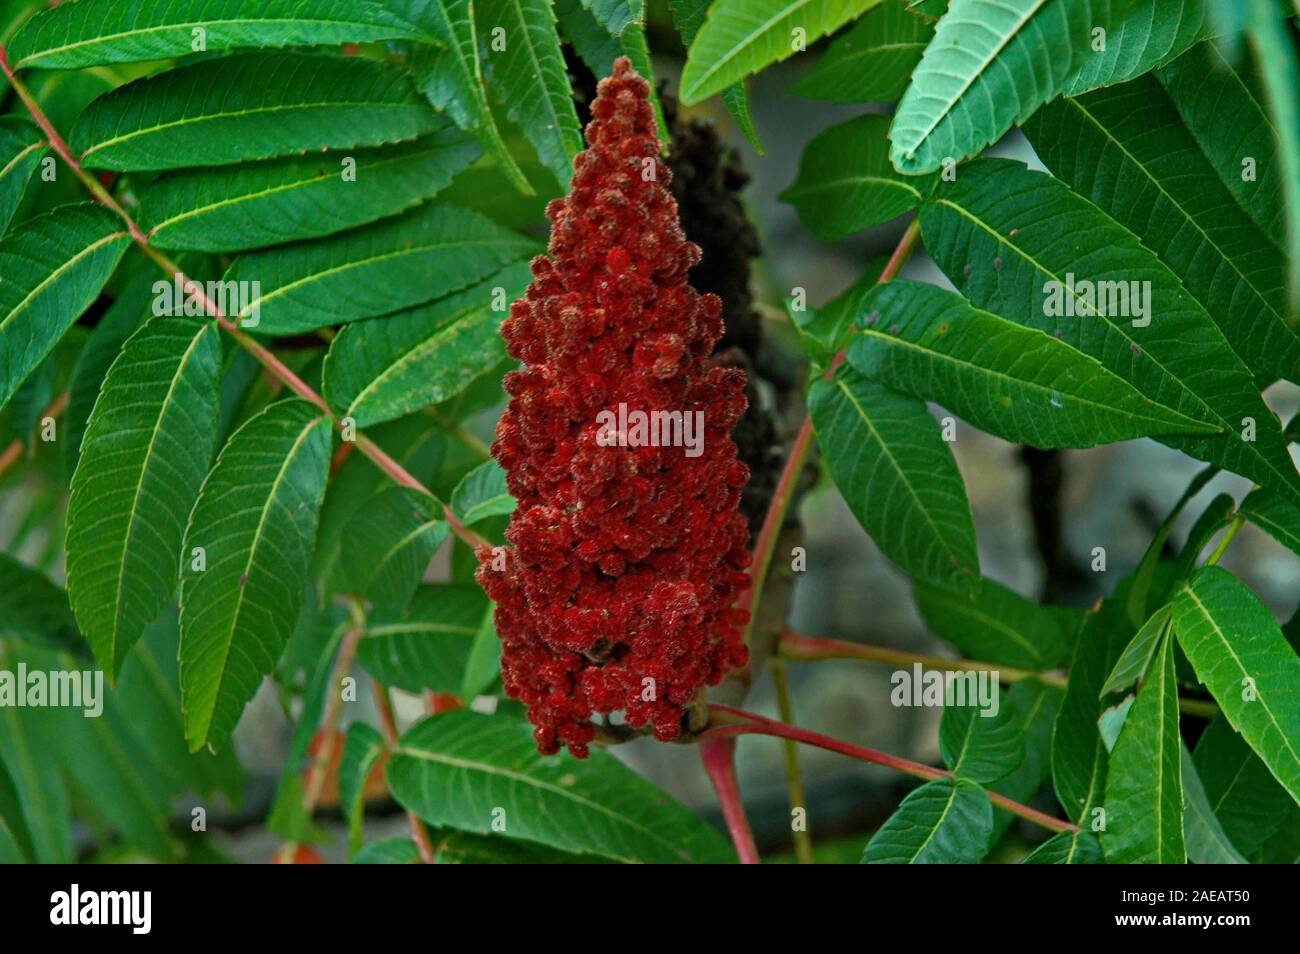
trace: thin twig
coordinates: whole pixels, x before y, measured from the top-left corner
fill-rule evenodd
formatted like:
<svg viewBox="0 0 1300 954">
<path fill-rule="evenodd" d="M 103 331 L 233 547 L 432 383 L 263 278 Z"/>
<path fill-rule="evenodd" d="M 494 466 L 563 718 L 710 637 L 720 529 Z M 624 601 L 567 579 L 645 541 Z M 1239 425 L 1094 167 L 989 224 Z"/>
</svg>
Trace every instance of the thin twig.
<svg viewBox="0 0 1300 954">
<path fill-rule="evenodd" d="M 812 864 L 814 860 L 812 839 L 806 823 L 807 808 L 800 770 L 797 745 L 794 740 L 784 738 L 783 743 L 789 802 L 792 814 L 802 812 L 804 816 L 804 824 L 791 828 L 796 856 L 800 864 Z M 785 660 L 773 657 L 770 662 L 776 694 L 780 719 L 787 723 L 793 723 L 793 713 L 787 668 Z"/>
<path fill-rule="evenodd" d="M 743 734 L 760 734 L 790 739 L 882 766 L 928 781 L 954 777 L 950 772 L 865 747 L 855 745 L 728 706 L 710 705 L 710 712 L 719 722 L 698 735 L 704 745 L 716 740 L 732 739 Z M 991 790 L 986 790 L 986 794 L 994 805 L 1053 831 L 1078 831 L 1078 827 L 1015 801 Z"/>
<path fill-rule="evenodd" d="M 738 788 L 734 764 L 735 740 L 726 736 L 708 741 L 701 741 L 700 753 L 703 764 L 719 798 L 727 827 L 741 864 L 759 864 L 760 860 Z"/>
</svg>

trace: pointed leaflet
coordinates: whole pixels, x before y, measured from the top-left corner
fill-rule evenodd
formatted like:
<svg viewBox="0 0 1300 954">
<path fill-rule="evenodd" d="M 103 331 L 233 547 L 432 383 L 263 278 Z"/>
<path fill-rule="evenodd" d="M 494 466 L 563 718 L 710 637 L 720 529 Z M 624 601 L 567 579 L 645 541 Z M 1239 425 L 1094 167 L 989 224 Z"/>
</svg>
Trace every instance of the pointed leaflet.
<svg viewBox="0 0 1300 954">
<path fill-rule="evenodd" d="M 48 147 L 37 127 L 21 119 L 6 117 L 0 119 L 0 236 L 4 235 L 25 193 L 29 181 Z"/>
<path fill-rule="evenodd" d="M 488 460 L 465 475 L 453 491 L 451 509 L 468 525 L 491 516 L 508 514 L 514 511 L 516 505 L 507 488 L 504 471 L 495 460 Z"/>
<path fill-rule="evenodd" d="M 1086 618 L 1070 663 L 1068 684 L 1054 728 L 1051 756 L 1054 788 L 1068 818 L 1081 826 L 1089 826 L 1094 822 L 1093 809 L 1101 803 L 1107 773 L 1107 752 L 1098 730 L 1098 718 L 1106 702 L 1099 699 L 1102 686 L 1137 626 L 1129 621 L 1125 607 L 1135 586 L 1130 577 L 1121 583 L 1114 594 Z M 1141 609 L 1145 612 L 1146 600 L 1141 600 Z"/>
<path fill-rule="evenodd" d="M 1095 360 L 1045 332 L 1028 328 L 971 306 L 966 300 L 933 285 L 896 281 L 880 286 L 865 298 L 857 339 L 849 346 L 848 361 L 868 378 L 938 403 L 991 434 L 1040 448 L 1082 447 L 1168 432 L 1214 432 L 1216 428 L 1150 401 Z"/>
<path fill-rule="evenodd" d="M 139 0 L 127 5 L 114 0 L 77 0 L 46 11 L 31 19 L 11 41 L 8 53 L 14 68 L 73 69 L 104 64 L 153 60 L 242 47 L 308 46 L 420 37 L 412 27 L 386 12 L 380 4 L 361 0 L 209 0 L 199 3 L 178 3 L 174 0 Z"/>
<path fill-rule="evenodd" d="M 389 5 L 407 20 L 425 30 L 439 41 L 440 47 L 422 44 L 412 49 L 408 65 L 418 88 L 436 108 L 447 113 L 460 128 L 477 135 L 513 188 L 528 196 L 535 192 L 506 146 L 488 103 L 478 45 L 474 0 L 394 0 Z"/>
<path fill-rule="evenodd" d="M 403 614 L 371 614 L 358 646 L 358 660 L 367 671 L 383 684 L 417 693 L 424 691 L 459 693 L 470 649 L 487 606 L 482 590 L 475 584 L 441 584 L 419 588 Z"/>
<path fill-rule="evenodd" d="M 445 204 L 429 204 L 413 210 L 395 220 L 378 222 L 337 236 L 241 255 L 224 275 L 224 282 L 248 282 L 254 293 L 231 318 L 238 318 L 243 326 L 271 336 L 296 334 L 353 320 L 387 314 L 443 295 L 490 275 L 506 263 L 536 251 L 536 243 L 498 225 L 476 212 Z"/>
<path fill-rule="evenodd" d="M 1220 436 L 1163 436 L 1162 443 L 1235 471 L 1300 500 L 1300 478 L 1284 446 L 1276 418 L 1259 397 L 1250 374 L 1231 349 L 1214 322 L 1168 268 L 1131 233 L 1056 179 L 1007 160 L 981 159 L 964 165 L 956 182 L 936 184 L 932 200 L 921 208 L 920 219 L 926 249 L 959 289 L 973 304 L 1012 320 L 1057 335 L 1133 385 L 1150 400 L 1225 428 Z M 1123 307 L 1127 290 L 1138 288 L 1143 308 Z M 1254 421 L 1253 441 L 1243 438 L 1246 417 Z M 1087 296 L 1077 282 L 1092 282 L 1093 296 Z"/>
<path fill-rule="evenodd" d="M 804 97 L 842 102 L 894 102 L 905 92 L 911 75 L 934 31 L 926 20 L 907 11 L 903 4 L 890 2 L 874 8 L 858 19 L 852 29 L 835 40 L 814 66 L 792 88 L 792 92 Z"/>
<path fill-rule="evenodd" d="M 668 0 L 671 17 L 685 47 L 689 49 L 705 19 L 711 0 Z M 765 153 L 759 140 L 750 115 L 746 90 L 743 82 L 738 82 L 720 91 L 720 97 L 739 129 L 760 156 Z"/>
<path fill-rule="evenodd" d="M 1035 671 L 1047 670 L 1061 665 L 1067 659 L 1080 628 L 1081 618 L 1078 611 L 1036 603 L 993 581 L 984 579 L 973 595 L 949 591 L 918 581 L 914 583 L 914 596 L 919 610 L 928 627 L 937 635 L 954 646 L 965 656 L 987 663 Z"/>
<path fill-rule="evenodd" d="M 1193 756 L 1211 810 L 1234 845 L 1248 856 L 1266 843 L 1282 824 L 1290 810 L 1297 808 L 1290 795 L 1280 786 L 1260 759 L 1221 713 L 1209 725 L 1198 740 Z"/>
<path fill-rule="evenodd" d="M 979 783 L 987 783 L 1003 778 L 1019 766 L 1024 759 L 1026 742 L 1014 706 L 1005 703 L 994 709 L 981 707 L 982 700 L 968 696 L 964 701 L 954 698 L 951 687 L 944 706 L 940 727 L 940 748 L 945 763 L 956 777 Z M 957 674 L 955 685 L 976 685 L 974 678 L 967 681 L 968 676 L 982 675 L 996 684 L 996 673 Z"/>
<path fill-rule="evenodd" d="M 348 728 L 339 763 L 338 774 L 339 806 L 349 821 L 348 851 L 353 855 L 361 848 L 365 798 L 367 782 L 373 769 L 379 764 L 386 747 L 383 738 L 378 731 L 365 722 L 353 722 Z"/>
<path fill-rule="evenodd" d="M 1242 864 L 1249 863 L 1232 843 L 1213 811 L 1203 784 L 1191 755 L 1185 745 L 1181 745 L 1181 768 L 1185 806 L 1184 823 L 1188 860 L 1197 864 Z"/>
<path fill-rule="evenodd" d="M 406 608 L 433 556 L 448 534 L 448 525 L 441 517 L 444 509 L 433 496 L 409 487 L 391 487 L 368 502 L 346 526 L 341 542 L 339 572 L 347 582 L 349 592 L 363 597 L 370 602 L 375 612 L 399 613 Z"/>
<path fill-rule="evenodd" d="M 1212 32 L 1213 20 L 1209 6 L 1213 0 L 1127 0 L 1116 7 L 1121 16 L 1106 34 L 1102 51 L 1090 48 L 1080 68 L 1064 91 L 1069 95 L 1124 82 L 1176 58 L 1193 44 L 1204 39 Z"/>
<path fill-rule="evenodd" d="M 140 223 L 154 245 L 164 248 L 239 251 L 333 234 L 392 215 L 422 202 L 450 184 L 452 177 L 473 162 L 481 148 L 467 135 L 448 127 L 416 140 L 388 147 L 282 159 L 169 174 L 147 187 L 141 196 Z"/>
<path fill-rule="evenodd" d="M 1100 835 L 1107 863 L 1183 863 L 1187 860 L 1183 826 L 1183 796 L 1181 772 L 1182 744 L 1179 735 L 1177 690 L 1172 636 L 1164 638 L 1110 755 L 1105 786 L 1106 827 Z"/>
<path fill-rule="evenodd" d="M 992 809 L 986 793 L 977 785 L 966 780 L 945 778 L 930 782 L 911 792 L 867 844 L 860 862 L 899 864 L 972 864 L 980 862 L 988 851 L 992 824 Z"/>
<path fill-rule="evenodd" d="M 215 324 L 207 320 L 167 316 L 153 318 L 129 339 L 108 374 L 88 424 L 79 463 L 72 480 L 68 514 L 67 569 L 70 601 L 100 666 L 115 680 L 132 646 L 174 594 L 185 524 L 207 473 L 215 438 L 221 346 Z"/>
<path fill-rule="evenodd" d="M 1224 185 L 1265 236 L 1281 248 L 1286 228 L 1286 206 L 1282 199 L 1282 167 L 1277 155 L 1278 137 L 1246 56 L 1234 63 L 1214 40 L 1200 43 L 1154 74 L 1166 89 L 1183 122 Z"/>
<path fill-rule="evenodd" d="M 924 403 L 873 384 L 849 367 L 840 367 L 832 380 L 816 379 L 809 392 L 809 412 L 832 476 L 851 510 L 886 556 L 906 571 L 924 581 L 969 590 L 979 575 L 974 530 L 962 478 L 951 455 Z"/>
<path fill-rule="evenodd" d="M 1121 654 L 1100 691 L 1101 695 L 1123 691 L 1144 679 L 1157 650 L 1167 635 L 1171 619 L 1169 606 L 1162 606 L 1145 622 Z"/>
<path fill-rule="evenodd" d="M 44 360 L 67 330 L 98 295 L 131 240 L 117 218 L 96 204 L 84 203 L 31 219 L 0 241 L 0 367 L 0 408 L 7 404 L 27 376 Z"/>
<path fill-rule="evenodd" d="M 1063 90 L 1091 55 L 1089 45 L 1094 28 L 1110 29 L 1112 7 L 1123 0 L 952 0 L 897 107 L 891 131 L 891 161 L 900 172 L 911 174 L 934 172 L 947 160 L 960 160 L 978 153 Z"/>
<path fill-rule="evenodd" d="M 1300 506 L 1270 490 L 1256 489 L 1245 498 L 1240 509 L 1241 514 L 1295 554 L 1300 555 Z"/>
<path fill-rule="evenodd" d="M 1103 858 L 1100 845 L 1092 834 L 1085 832 L 1061 832 L 1042 844 L 1023 860 L 1023 864 L 1103 864 Z"/>
<path fill-rule="evenodd" d="M 1283 636 L 1270 611 L 1243 584 L 1218 566 L 1205 566 L 1177 592 L 1173 604 L 1174 626 L 1179 642 L 1200 679 L 1211 692 L 1230 724 L 1242 735 L 1281 784 L 1300 802 L 1300 659 Z"/>
<path fill-rule="evenodd" d="M 396 801 L 433 825 L 486 834 L 491 833 L 494 810 L 504 809 L 510 836 L 576 853 L 596 855 L 624 862 L 669 863 L 726 861 L 732 852 L 720 834 L 702 819 L 629 770 L 608 753 L 597 749 L 585 761 L 538 755 L 529 724 L 507 715 L 486 716 L 463 710 L 445 713 L 423 720 L 406 732 L 388 763 L 385 774 Z"/>
<path fill-rule="evenodd" d="M 567 188 L 573 169 L 573 159 L 584 146 L 556 28 L 554 12 L 548 0 L 476 0 L 478 34 L 484 46 L 490 89 L 507 107 L 508 116 L 518 124 L 561 185 Z M 497 50 L 492 31 L 499 28 L 503 31 L 504 49 Z"/>
<path fill-rule="evenodd" d="M 834 31 L 853 18 L 878 4 L 882 0 L 718 0 L 709 8 L 707 17 L 691 42 L 681 81 L 681 99 L 685 104 L 693 105 L 776 62 L 786 59 L 800 48 L 791 42 L 794 29 L 802 29 L 802 39 L 810 43 Z"/>
<path fill-rule="evenodd" d="M 95 100 L 77 119 L 67 139 L 86 167 L 119 170 L 154 170 L 232 164 L 247 160 L 298 154 L 306 150 L 374 145 L 411 139 L 436 129 L 440 122 L 428 103 L 417 94 L 408 75 L 396 67 L 371 58 L 299 53 L 251 53 L 234 55 L 179 68 L 130 82 Z"/>
<path fill-rule="evenodd" d="M 522 261 L 508 266 L 474 287 L 438 301 L 373 321 L 354 322 L 341 330 L 332 343 L 324 367 L 324 394 L 330 405 L 344 417 L 352 417 L 360 428 L 393 419 L 452 398 L 505 358 L 505 347 L 498 331 L 509 303 L 520 297 L 532 277 L 528 264 Z"/>
<path fill-rule="evenodd" d="M 1286 325 L 1285 272 L 1280 251 L 1238 207 L 1182 122 L 1166 90 L 1149 76 L 1074 99 L 1064 98 L 1043 108 L 1025 125 L 1025 133 L 1053 174 L 1136 234 L 1178 277 L 1216 323 L 1243 362 L 1260 378 L 1300 378 L 1300 338 Z"/>
<path fill-rule="evenodd" d="M 300 400 L 276 403 L 243 425 L 222 451 L 204 484 L 187 527 L 183 553 L 189 555 L 196 546 L 204 549 L 206 568 L 198 571 L 186 556 L 181 579 L 181 683 L 187 738 L 192 752 L 206 744 L 215 749 L 223 745 L 263 676 L 270 673 L 294 625 L 307 582 L 308 567 L 330 456 L 330 421 L 316 408 Z"/>
<path fill-rule="evenodd" d="M 796 181 L 779 198 L 795 207 L 803 224 L 814 236 L 825 241 L 834 240 L 875 225 L 884 223 L 915 208 L 921 200 L 928 181 L 903 177 L 894 172 L 888 161 L 886 136 L 888 116 L 868 114 L 831 127 L 812 139 L 804 149 Z"/>
</svg>

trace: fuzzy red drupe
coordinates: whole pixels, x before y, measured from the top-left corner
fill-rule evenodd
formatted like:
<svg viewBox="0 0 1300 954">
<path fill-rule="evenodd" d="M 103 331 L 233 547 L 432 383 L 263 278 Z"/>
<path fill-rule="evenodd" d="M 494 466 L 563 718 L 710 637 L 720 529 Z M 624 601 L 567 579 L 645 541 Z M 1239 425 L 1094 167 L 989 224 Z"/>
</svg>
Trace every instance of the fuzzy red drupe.
<svg viewBox="0 0 1300 954">
<path fill-rule="evenodd" d="M 749 614 L 733 605 L 748 583 L 748 530 L 737 505 L 749 471 L 738 459 L 730 431 L 746 409 L 743 371 L 717 366 L 708 358 L 723 330 L 720 298 L 693 290 L 686 274 L 700 260 L 700 248 L 684 238 L 660 151 L 648 84 L 622 59 L 601 83 L 569 194 L 546 208 L 552 229 L 548 255 L 533 260 L 533 282 L 502 325 L 509 352 L 524 365 L 504 379 L 510 403 L 499 423 L 493 450 L 517 502 L 503 553 L 480 547 L 478 580 L 495 603 L 505 691 L 527 704 L 539 751 L 550 754 L 563 746 L 583 758 L 595 733 L 592 714 L 622 712 L 635 729 L 649 724 L 658 740 L 674 740 L 696 692 L 747 661 L 743 630 Z M 604 446 L 597 415 L 621 407 L 631 412 L 677 411 L 703 422 L 703 446 Z"/>
</svg>

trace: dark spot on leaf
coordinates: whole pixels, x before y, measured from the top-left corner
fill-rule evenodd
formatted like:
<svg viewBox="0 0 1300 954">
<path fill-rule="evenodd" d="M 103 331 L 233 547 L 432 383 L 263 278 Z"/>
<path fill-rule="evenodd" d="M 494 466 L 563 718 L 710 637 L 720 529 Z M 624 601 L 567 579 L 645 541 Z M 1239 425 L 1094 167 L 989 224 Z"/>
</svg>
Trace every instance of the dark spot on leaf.
<svg viewBox="0 0 1300 954">
<path fill-rule="evenodd" d="M 945 323 L 941 323 L 938 330 L 940 334 L 944 334 L 948 331 L 949 327 L 948 323 L 944 322 Z"/>
<path fill-rule="evenodd" d="M 972 265 L 968 263 L 964 267 L 963 272 L 966 277 L 970 277 L 973 270 Z"/>
<path fill-rule="evenodd" d="M 1010 237 L 1014 237 L 1018 234 L 1019 230 L 1018 228 L 1014 228 L 1010 230 L 1009 235 Z"/>
<path fill-rule="evenodd" d="M 993 263 L 995 270 L 1001 270 L 1003 266 L 1003 262 L 1001 257 L 996 257 Z"/>
<path fill-rule="evenodd" d="M 891 334 L 897 334 L 901 327 L 896 324 L 891 326 L 889 330 Z"/>
<path fill-rule="evenodd" d="M 866 324 L 869 326 L 873 326 L 879 322 L 880 314 L 878 310 L 874 310 L 866 317 Z"/>
<path fill-rule="evenodd" d="M 1138 343 L 1132 342 L 1130 346 L 1133 354 L 1136 355 L 1140 354 L 1142 351 L 1141 347 Z"/>
<path fill-rule="evenodd" d="M 241 574 L 239 580 L 239 584 L 241 588 L 247 585 L 248 579 L 248 574 Z"/>
</svg>

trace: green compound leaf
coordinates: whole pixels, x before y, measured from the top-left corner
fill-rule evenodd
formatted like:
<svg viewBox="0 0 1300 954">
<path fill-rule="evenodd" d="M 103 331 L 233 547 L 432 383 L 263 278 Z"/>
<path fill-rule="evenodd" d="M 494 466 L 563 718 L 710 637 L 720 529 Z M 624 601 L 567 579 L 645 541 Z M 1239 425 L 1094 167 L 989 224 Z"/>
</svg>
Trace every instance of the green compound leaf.
<svg viewBox="0 0 1300 954">
<path fill-rule="evenodd" d="M 294 627 L 307 585 L 309 564 L 330 458 L 330 420 L 306 402 L 291 400 L 274 404 L 243 425 L 222 451 L 204 483 L 186 531 L 181 589 L 181 681 L 187 740 L 193 752 L 206 744 L 215 750 L 225 743 L 262 677 L 269 674 Z M 196 547 L 203 550 L 206 566 L 197 570 L 191 557 Z"/>
<path fill-rule="evenodd" d="M 919 216 L 927 252 L 974 305 L 1053 335 L 1095 358 L 1154 402 L 1224 429 L 1218 436 L 1161 436 L 1163 443 L 1242 474 L 1300 501 L 1300 476 L 1285 447 L 1278 421 L 1259 396 L 1251 374 L 1236 356 L 1211 317 L 1167 267 L 1128 230 L 1054 178 L 1008 160 L 980 159 L 964 165 L 956 182 L 940 182 Z"/>
<path fill-rule="evenodd" d="M 608 753 L 595 748 L 587 760 L 537 754 L 529 724 L 505 715 L 485 716 L 462 710 L 426 718 L 407 731 L 387 765 L 386 775 L 395 799 L 430 824 L 488 835 L 503 811 L 509 838 L 538 843 L 578 854 L 596 855 L 618 861 L 648 863 L 723 862 L 734 856 L 724 838 L 704 820 L 632 772 Z"/>
<path fill-rule="evenodd" d="M 1054 174 L 1142 239 L 1178 277 L 1216 323 L 1241 360 L 1262 380 L 1300 378 L 1300 337 L 1287 325 L 1285 299 L 1286 276 L 1281 252 L 1238 207 L 1184 124 L 1166 90 L 1150 76 L 1074 99 L 1062 99 L 1041 109 L 1024 127 L 1036 151 Z"/>
<path fill-rule="evenodd" d="M 371 58 L 295 53 L 247 53 L 183 67 L 128 83 L 97 99 L 80 116 L 67 139 L 85 167 L 119 170 L 157 170 L 233 164 L 248 160 L 299 154 L 306 150 L 371 146 L 410 139 L 435 130 L 440 121 L 403 70 Z"/>
<path fill-rule="evenodd" d="M 68 516 L 67 569 L 70 601 L 100 667 L 115 679 L 135 643 L 174 594 L 185 526 L 207 472 L 216 437 L 221 351 L 217 328 L 211 321 L 166 315 L 149 320 L 128 341 L 110 369 L 88 423 L 79 462 L 72 479 Z"/>
</svg>

